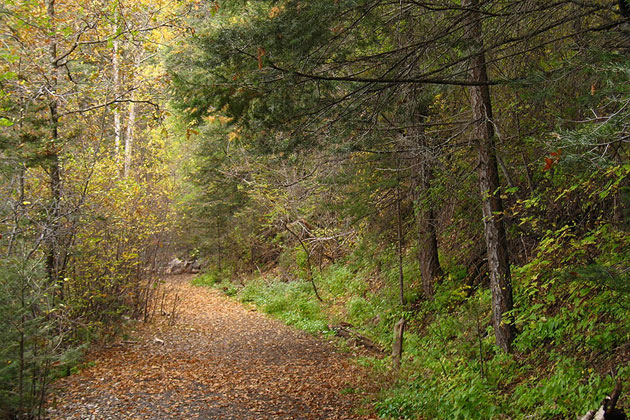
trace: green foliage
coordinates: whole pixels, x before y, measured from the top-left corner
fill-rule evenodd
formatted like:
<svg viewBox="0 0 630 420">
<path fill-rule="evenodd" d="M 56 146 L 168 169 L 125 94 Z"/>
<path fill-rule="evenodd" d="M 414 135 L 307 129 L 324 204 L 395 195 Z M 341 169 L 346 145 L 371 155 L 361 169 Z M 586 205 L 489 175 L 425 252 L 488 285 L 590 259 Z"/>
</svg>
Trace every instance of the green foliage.
<svg viewBox="0 0 630 420">
<path fill-rule="evenodd" d="M 480 318 L 479 310 L 487 306 L 482 302 L 489 298 L 488 293 L 474 294 L 462 304 L 453 306 L 452 302 L 461 299 L 461 295 L 455 290 L 450 300 L 443 296 L 434 303 L 425 306 L 427 311 L 440 311 L 438 317 L 419 332 L 409 331 L 406 362 L 403 378 L 391 389 L 383 393 L 377 405 L 380 415 L 389 418 L 416 418 L 419 412 L 424 417 L 467 419 L 481 419 L 498 418 L 502 415 L 515 419 L 526 419 L 533 415 L 542 418 L 568 418 L 597 406 L 603 396 L 613 389 L 613 379 L 587 366 L 579 352 L 599 353 L 612 350 L 621 343 L 627 342 L 628 331 L 622 320 L 627 319 L 628 313 L 615 321 L 608 319 L 606 328 L 597 312 L 603 303 L 610 304 L 611 299 L 592 295 L 583 302 L 582 311 L 564 309 L 559 316 L 543 316 L 547 311 L 556 310 L 559 303 L 548 297 L 545 304 L 519 305 L 520 315 L 517 319 L 520 333 L 515 344 L 519 356 L 504 355 L 493 346 L 487 314 L 481 314 L 482 329 L 478 331 L 475 320 Z M 601 341 L 586 343 L 585 336 L 599 337 L 598 331 L 612 339 L 611 333 L 617 337 L 613 346 L 603 346 Z M 630 372 L 624 364 L 617 374 L 625 378 Z M 553 287 L 553 293 L 559 293 L 563 286 Z M 443 295 L 450 293 L 443 289 L 437 292 Z M 426 315 L 417 314 L 420 319 L 426 319 Z M 579 325 L 586 320 L 588 325 Z"/>
<path fill-rule="evenodd" d="M 466 382 L 458 383 L 449 381 L 449 387 L 440 386 L 445 382 L 429 378 L 417 379 L 409 385 L 405 384 L 403 389 L 377 403 L 377 410 L 382 417 L 392 418 L 415 419 L 419 412 L 423 415 L 437 418 L 446 417 L 456 419 L 491 419 L 502 413 L 494 396 L 496 391 L 484 383 L 476 374 L 461 374 L 458 379 Z"/>
<path fill-rule="evenodd" d="M 218 283 L 219 280 L 216 274 L 211 272 L 208 272 L 198 275 L 191 280 L 192 286 L 200 286 L 211 287 Z"/>
<path fill-rule="evenodd" d="M 6 259 L 0 265 L 0 340 L 3 344 L 0 348 L 0 417 L 9 418 L 24 416 L 38 416 L 41 411 L 41 400 L 46 391 L 47 381 L 50 377 L 65 375 L 80 358 L 84 349 L 81 343 L 69 343 L 67 339 L 71 332 L 62 320 L 68 315 L 64 307 L 55 305 L 54 300 L 56 288 L 48 285 L 41 266 L 25 264 L 21 261 L 14 259 Z"/>
<path fill-rule="evenodd" d="M 256 280 L 248 283 L 238 294 L 238 299 L 244 302 L 252 302 L 266 312 L 282 320 L 288 324 L 312 333 L 327 332 L 327 326 L 322 309 L 314 298 L 312 287 L 308 282 L 300 281 L 289 282 Z"/>
<path fill-rule="evenodd" d="M 228 296 L 236 296 L 237 294 L 239 289 L 228 279 L 230 278 L 224 278 L 223 280 L 215 284 L 215 287 L 222 291 L 224 293 Z"/>
<path fill-rule="evenodd" d="M 364 298 L 357 296 L 352 296 L 348 301 L 346 305 L 346 309 L 350 323 L 364 324 L 368 322 L 369 320 L 374 319 L 377 314 L 376 309 L 369 301 Z"/>
<path fill-rule="evenodd" d="M 361 277 L 361 273 L 352 271 L 350 268 L 342 264 L 328 266 L 317 278 L 318 282 L 327 292 L 332 300 L 344 296 L 355 296 L 364 294 L 367 290 L 367 285 Z"/>
<path fill-rule="evenodd" d="M 545 418 L 569 418 L 575 416 L 575 413 L 584 413 L 596 406 L 614 387 L 614 381 L 611 377 L 607 377 L 581 367 L 579 362 L 570 358 L 559 358 L 553 366 L 553 371 L 545 378 L 529 378 L 518 385 L 515 389 L 513 395 L 515 408 L 525 413 Z M 617 373 L 622 377 L 628 376 L 628 370 L 624 368 Z M 519 418 L 527 418 L 522 414 Z"/>
<path fill-rule="evenodd" d="M 420 309 L 412 318 L 412 325 L 406 336 L 407 367 L 401 380 L 391 389 L 383 394 L 376 407 L 383 417 L 414 418 L 420 413 L 424 416 L 469 419 L 485 419 L 505 415 L 515 419 L 524 419 L 533 416 L 544 418 L 568 418 L 593 408 L 613 387 L 613 379 L 599 370 L 599 362 L 591 362 L 595 357 L 614 358 L 630 337 L 626 284 L 628 256 L 626 252 L 598 252 L 599 257 L 594 264 L 575 267 L 567 266 L 550 271 L 539 271 L 541 262 L 535 259 L 529 264 L 514 271 L 515 294 L 517 298 L 516 323 L 519 333 L 514 344 L 517 355 L 511 356 L 498 353 L 491 340 L 488 291 L 478 291 L 474 293 L 452 281 L 446 281 L 437 287 L 434 301 L 423 303 Z M 595 248 L 620 250 L 619 238 L 609 230 L 607 235 L 600 237 Z M 616 365 L 618 377 L 625 378 L 630 372 L 628 364 Z M 538 258 L 547 258 L 549 244 L 542 242 Z M 578 242 L 586 246 L 594 245 L 589 240 Z M 420 330 L 413 330 L 414 320 L 419 323 Z M 577 246 L 570 252 L 580 252 Z M 483 363 L 484 376 L 480 375 Z"/>
</svg>

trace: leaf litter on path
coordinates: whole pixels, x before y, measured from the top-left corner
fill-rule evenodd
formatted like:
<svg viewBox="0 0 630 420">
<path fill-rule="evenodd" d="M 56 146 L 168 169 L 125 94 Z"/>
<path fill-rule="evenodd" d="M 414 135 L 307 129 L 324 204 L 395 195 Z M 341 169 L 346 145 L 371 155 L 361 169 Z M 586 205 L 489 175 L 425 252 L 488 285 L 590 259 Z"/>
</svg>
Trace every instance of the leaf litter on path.
<svg viewBox="0 0 630 420">
<path fill-rule="evenodd" d="M 230 420 L 259 419 L 369 419 L 374 417 L 355 413 L 366 393 L 358 392 L 368 384 L 366 373 L 347 356 L 336 351 L 333 345 L 287 326 L 258 312 L 250 310 L 213 289 L 190 286 L 190 276 L 173 276 L 168 281 L 168 286 L 177 293 L 178 299 L 175 324 L 164 317 L 156 316 L 152 322 L 138 326 L 133 340 L 90 354 L 85 370 L 56 382 L 48 402 L 48 419 L 221 419 Z"/>
</svg>

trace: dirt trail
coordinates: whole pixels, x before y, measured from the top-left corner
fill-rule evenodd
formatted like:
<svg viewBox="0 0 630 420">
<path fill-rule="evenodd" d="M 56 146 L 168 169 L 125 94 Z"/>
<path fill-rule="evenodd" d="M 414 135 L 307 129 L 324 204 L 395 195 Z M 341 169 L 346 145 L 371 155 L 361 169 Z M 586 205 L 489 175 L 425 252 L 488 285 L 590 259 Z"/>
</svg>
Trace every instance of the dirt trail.
<svg viewBox="0 0 630 420">
<path fill-rule="evenodd" d="M 54 419 L 359 419 L 372 418 L 355 414 L 362 397 L 358 391 L 366 380 L 364 373 L 328 343 L 287 327 L 275 320 L 247 308 L 211 289 L 190 286 L 190 276 L 177 276 L 169 280 L 170 286 L 176 290 L 180 298 L 175 325 L 169 326 L 166 317 L 157 316 L 154 322 L 140 326 L 134 335 L 138 342 L 117 345 L 92 355 L 88 367 L 79 373 L 57 381 L 49 401 L 49 418 Z"/>
</svg>

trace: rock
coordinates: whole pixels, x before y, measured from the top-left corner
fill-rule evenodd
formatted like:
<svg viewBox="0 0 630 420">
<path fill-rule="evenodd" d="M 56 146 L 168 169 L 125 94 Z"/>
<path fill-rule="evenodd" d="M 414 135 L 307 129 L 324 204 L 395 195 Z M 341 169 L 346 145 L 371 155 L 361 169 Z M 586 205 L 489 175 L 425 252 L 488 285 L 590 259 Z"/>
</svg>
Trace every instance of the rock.
<svg viewBox="0 0 630 420">
<path fill-rule="evenodd" d="M 181 260 L 176 257 L 167 265 L 166 274 L 176 275 L 180 274 L 189 273 L 198 273 L 201 268 L 201 264 L 196 260 Z"/>
<path fill-rule="evenodd" d="M 181 274 L 184 272 L 185 268 L 185 262 L 176 257 L 168 264 L 166 271 L 167 274 Z"/>
</svg>

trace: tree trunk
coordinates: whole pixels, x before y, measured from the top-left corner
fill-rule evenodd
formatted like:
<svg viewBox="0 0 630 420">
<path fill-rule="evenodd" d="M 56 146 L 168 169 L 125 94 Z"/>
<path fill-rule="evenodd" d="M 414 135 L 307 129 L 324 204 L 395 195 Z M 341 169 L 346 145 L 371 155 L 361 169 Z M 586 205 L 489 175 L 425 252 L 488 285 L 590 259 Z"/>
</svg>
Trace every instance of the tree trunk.
<svg viewBox="0 0 630 420">
<path fill-rule="evenodd" d="M 134 137 L 134 133 L 136 113 L 136 105 L 134 101 L 134 94 L 132 91 L 131 96 L 131 101 L 129 105 L 129 115 L 127 124 L 127 131 L 125 139 L 124 162 L 124 178 L 128 177 L 130 172 L 133 149 Z"/>
<path fill-rule="evenodd" d="M 217 263 L 218 271 L 221 272 L 222 270 L 222 249 L 221 230 L 221 226 L 219 217 L 217 216 L 216 220 L 217 240 Z"/>
<path fill-rule="evenodd" d="M 129 176 L 133 152 L 134 143 L 135 123 L 136 115 L 135 90 L 134 88 L 131 93 L 129 108 L 129 113 L 126 137 L 125 140 L 125 148 L 124 171 L 124 177 Z M 141 55 L 139 51 L 137 53 L 134 71 L 138 73 L 141 62 Z"/>
<path fill-rule="evenodd" d="M 116 100 L 119 99 L 120 89 L 120 79 L 119 56 L 119 40 L 115 39 L 113 42 L 113 55 L 112 59 L 113 67 L 113 84 L 114 96 Z M 121 115 L 118 106 L 114 106 L 114 128 L 115 158 L 117 163 L 119 162 L 119 158 L 121 143 L 122 126 L 121 125 Z"/>
<path fill-rule="evenodd" d="M 485 237 L 488 256 L 488 265 L 492 298 L 493 321 L 497 345 L 505 351 L 510 352 L 515 333 L 512 317 L 505 313 L 513 310 L 513 302 L 510 270 L 505 229 L 503 223 L 503 207 L 499 189 L 500 188 L 494 139 L 495 134 L 492 119 L 491 97 L 488 85 L 483 85 L 488 81 L 485 54 L 481 51 L 470 58 L 470 79 L 481 84 L 469 88 L 474 125 L 474 130 L 477 143 L 479 159 L 479 176 Z M 478 10 L 478 0 L 466 0 L 462 5 L 471 9 L 467 17 L 467 23 L 470 29 L 469 38 L 473 44 L 473 52 L 483 50 L 481 16 Z"/>
<path fill-rule="evenodd" d="M 421 165 L 422 169 L 418 183 L 418 197 L 417 201 L 418 211 L 418 257 L 421 271 L 422 287 L 425 298 L 432 299 L 434 294 L 434 286 L 436 282 L 443 274 L 439 260 L 437 234 L 435 224 L 435 211 L 431 202 L 426 206 L 418 202 L 429 192 L 430 181 L 433 176 L 431 165 L 424 156 Z"/>
<path fill-rule="evenodd" d="M 49 185 L 51 193 L 51 209 L 49 222 L 50 228 L 47 236 L 48 248 L 46 262 L 46 269 L 49 280 L 52 284 L 57 283 L 59 279 L 57 263 L 57 243 L 59 227 L 59 222 L 61 195 L 61 172 L 58 152 L 59 142 L 59 133 L 58 129 L 59 123 L 59 103 L 57 90 L 58 78 L 57 47 L 55 16 L 55 0 L 48 0 L 47 5 L 47 12 L 51 27 L 51 35 L 49 41 L 49 86 L 50 96 L 48 104 L 50 116 L 50 140 L 49 145 L 51 156 Z"/>
<path fill-rule="evenodd" d="M 406 303 L 404 293 L 404 282 L 403 259 L 403 241 L 404 241 L 402 229 L 401 199 L 402 200 L 400 189 L 399 185 L 397 188 L 397 199 L 396 203 L 397 215 L 397 225 L 398 259 L 399 283 L 399 296 L 401 307 L 405 308 L 404 307 Z"/>
<path fill-rule="evenodd" d="M 19 226 L 21 215 L 23 203 L 25 200 L 25 181 L 26 165 L 22 163 L 18 174 L 18 199 L 14 207 L 13 214 L 13 226 L 9 237 L 9 241 L 7 247 L 6 257 L 11 256 L 17 235 L 19 230 Z"/>
<path fill-rule="evenodd" d="M 414 200 L 418 232 L 418 249 L 417 254 L 421 275 L 423 293 L 427 299 L 432 299 L 434 294 L 434 286 L 436 282 L 443 274 L 439 260 L 437 235 L 434 204 L 432 200 L 425 200 L 430 191 L 431 182 L 434 176 L 433 169 L 435 158 L 430 150 L 430 146 L 422 128 L 412 130 L 413 138 L 412 145 L 419 150 L 415 163 L 413 177 L 414 187 Z M 423 107 L 413 112 L 416 114 L 414 121 L 425 123 L 427 109 Z"/>
</svg>

